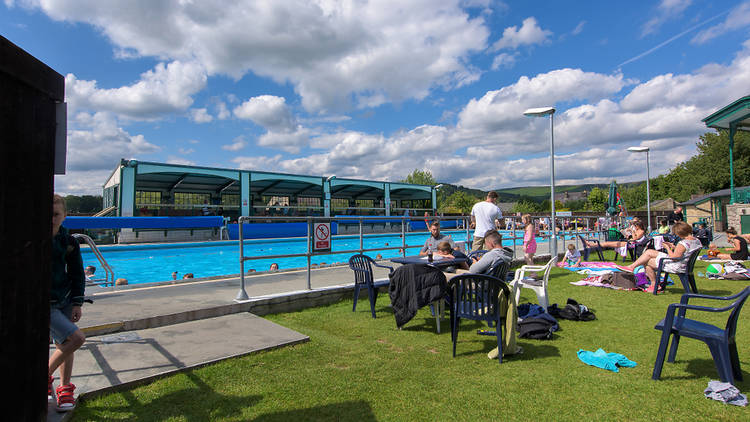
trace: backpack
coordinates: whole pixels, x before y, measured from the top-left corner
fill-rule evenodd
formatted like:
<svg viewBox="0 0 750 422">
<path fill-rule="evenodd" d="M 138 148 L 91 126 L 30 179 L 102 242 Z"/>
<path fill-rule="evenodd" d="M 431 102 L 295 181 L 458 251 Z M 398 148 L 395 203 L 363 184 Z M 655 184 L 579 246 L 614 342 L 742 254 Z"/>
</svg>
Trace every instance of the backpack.
<svg viewBox="0 0 750 422">
<path fill-rule="evenodd" d="M 518 334 L 520 338 L 539 339 L 551 339 L 554 325 L 556 325 L 551 321 L 543 318 L 533 317 L 526 317 L 518 323 Z"/>
</svg>

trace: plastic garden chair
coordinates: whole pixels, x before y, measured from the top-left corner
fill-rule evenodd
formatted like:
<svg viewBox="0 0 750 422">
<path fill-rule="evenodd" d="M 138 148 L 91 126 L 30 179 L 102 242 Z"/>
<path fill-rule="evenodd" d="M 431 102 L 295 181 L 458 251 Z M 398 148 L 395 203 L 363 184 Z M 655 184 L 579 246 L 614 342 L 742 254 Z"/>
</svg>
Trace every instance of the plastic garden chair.
<svg viewBox="0 0 750 422">
<path fill-rule="evenodd" d="M 372 265 L 383 268 L 387 268 L 390 275 L 393 271 L 393 267 L 382 265 L 377 263 L 367 255 L 357 254 L 349 258 L 349 266 L 354 271 L 355 283 L 354 287 L 353 312 L 355 312 L 360 291 L 364 286 L 368 289 L 368 293 L 371 309 L 372 317 L 376 319 L 375 308 L 379 287 L 388 286 L 390 279 L 378 280 L 374 280 L 373 275 Z"/>
<path fill-rule="evenodd" d="M 675 274 L 680 280 L 686 293 L 698 293 L 694 274 L 693 273 L 694 267 L 698 257 L 700 255 L 701 249 L 697 249 L 688 255 L 678 258 L 664 258 L 660 260 L 656 273 L 657 286 L 653 290 L 653 294 L 656 295 L 660 290 L 664 290 L 666 287 L 668 274 Z M 679 262 L 682 261 L 687 261 L 686 271 L 683 273 L 670 273 L 663 270 L 665 262 Z M 662 272 L 664 275 L 662 278 Z"/>
<path fill-rule="evenodd" d="M 449 304 L 451 323 L 451 337 L 453 345 L 453 357 L 455 357 L 458 332 L 461 319 L 468 319 L 487 322 L 496 326 L 496 333 L 498 348 L 498 361 L 502 364 L 502 348 L 503 338 L 502 331 L 504 326 L 505 316 L 500 313 L 499 295 L 501 291 L 505 293 L 505 297 L 510 299 L 510 290 L 506 282 L 490 275 L 465 273 L 452 278 L 449 282 Z"/>
<path fill-rule="evenodd" d="M 656 325 L 655 329 L 663 331 L 653 372 L 652 379 L 656 380 L 660 378 L 670 336 L 674 336 L 667 361 L 674 362 L 680 339 L 683 336 L 700 340 L 706 343 L 710 351 L 722 382 L 732 383 L 736 380 L 743 381 L 735 338 L 737 321 L 742 307 L 750 294 L 750 287 L 746 287 L 742 291 L 732 296 L 720 297 L 687 293 L 682 295 L 680 304 L 670 304 L 667 310 L 666 317 Z M 710 312 L 722 312 L 731 311 L 724 329 L 701 321 L 685 318 L 686 310 Z M 714 308 L 687 304 L 690 298 L 696 298 L 727 301 L 734 300 L 732 304 L 722 308 Z"/>
<path fill-rule="evenodd" d="M 548 300 L 547 289 L 548 281 L 551 270 L 555 265 L 556 257 L 553 257 L 545 266 L 525 265 L 515 271 L 514 279 L 510 283 L 515 290 L 515 301 L 517 306 L 520 299 L 521 288 L 528 288 L 534 290 L 537 296 L 540 307 L 541 305 L 546 311 L 548 307 Z M 537 273 L 543 272 L 542 280 L 532 279 L 527 275 L 532 272 Z"/>
<path fill-rule="evenodd" d="M 589 238 L 585 238 L 581 235 L 579 234 L 577 235 L 581 241 L 582 248 L 581 248 L 583 260 L 588 262 L 590 253 L 595 251 L 598 255 L 599 261 L 604 261 L 603 252 L 602 254 L 603 249 L 598 239 Z M 594 243 L 594 246 L 585 246 L 590 243 Z"/>
</svg>

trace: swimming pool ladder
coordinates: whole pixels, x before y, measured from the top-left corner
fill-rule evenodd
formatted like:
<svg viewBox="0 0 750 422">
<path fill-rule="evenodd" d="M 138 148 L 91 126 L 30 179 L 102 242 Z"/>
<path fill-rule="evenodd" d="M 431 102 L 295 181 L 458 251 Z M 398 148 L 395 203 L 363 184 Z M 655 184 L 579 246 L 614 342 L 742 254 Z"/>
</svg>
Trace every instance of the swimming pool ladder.
<svg viewBox="0 0 750 422">
<path fill-rule="evenodd" d="M 87 235 L 78 233 L 71 235 L 80 242 L 82 240 L 87 243 L 91 250 L 98 260 L 105 272 L 105 278 L 91 278 L 86 280 L 86 285 L 113 286 L 115 285 L 114 271 L 103 256 L 97 247 L 93 239 Z"/>
</svg>

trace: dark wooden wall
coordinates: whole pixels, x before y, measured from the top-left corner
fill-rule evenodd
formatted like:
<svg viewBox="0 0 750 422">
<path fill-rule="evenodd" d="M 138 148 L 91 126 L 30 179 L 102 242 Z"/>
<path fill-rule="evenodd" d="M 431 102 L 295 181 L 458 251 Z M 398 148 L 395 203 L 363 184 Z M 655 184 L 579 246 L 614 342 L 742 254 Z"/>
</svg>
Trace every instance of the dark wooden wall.
<svg viewBox="0 0 750 422">
<path fill-rule="evenodd" d="M 4 395 L 3 420 L 46 420 L 46 389 L 49 331 L 49 287 L 50 283 L 51 207 L 55 145 L 55 103 L 64 100 L 64 81 L 63 77 L 4 38 L 0 36 L 0 235 L 2 271 L 0 286 L 0 371 L 7 383 Z"/>
</svg>

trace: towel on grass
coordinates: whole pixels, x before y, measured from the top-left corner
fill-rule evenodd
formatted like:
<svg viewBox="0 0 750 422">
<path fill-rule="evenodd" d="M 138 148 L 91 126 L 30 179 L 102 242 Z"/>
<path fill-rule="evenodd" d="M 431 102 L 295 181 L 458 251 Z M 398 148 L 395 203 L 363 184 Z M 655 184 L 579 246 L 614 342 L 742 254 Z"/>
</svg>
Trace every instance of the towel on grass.
<svg viewBox="0 0 750 422">
<path fill-rule="evenodd" d="M 578 358 L 583 362 L 589 365 L 597 367 L 615 372 L 619 372 L 618 366 L 621 367 L 636 367 L 636 362 L 630 360 L 622 354 L 614 353 L 608 353 L 600 348 L 595 352 L 588 351 L 581 349 L 577 352 Z"/>
</svg>

